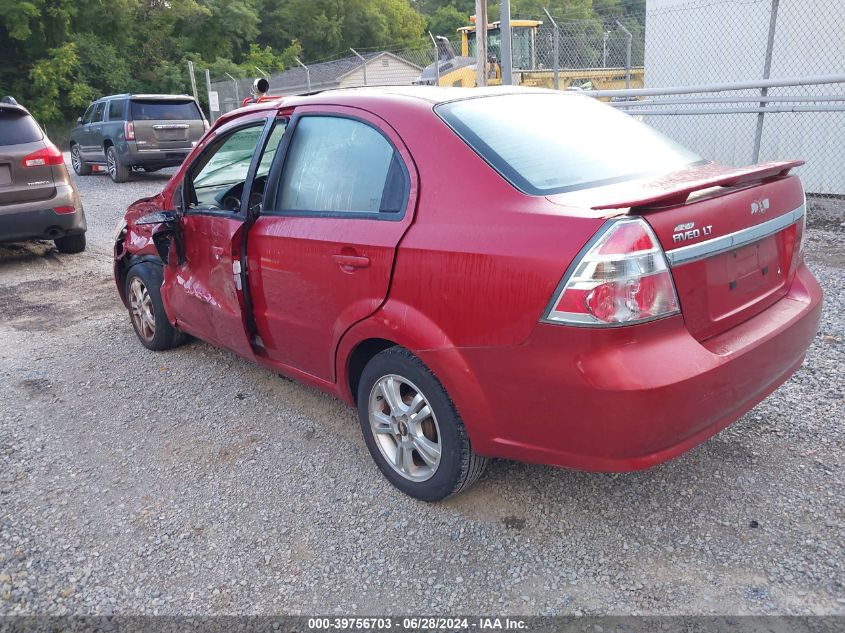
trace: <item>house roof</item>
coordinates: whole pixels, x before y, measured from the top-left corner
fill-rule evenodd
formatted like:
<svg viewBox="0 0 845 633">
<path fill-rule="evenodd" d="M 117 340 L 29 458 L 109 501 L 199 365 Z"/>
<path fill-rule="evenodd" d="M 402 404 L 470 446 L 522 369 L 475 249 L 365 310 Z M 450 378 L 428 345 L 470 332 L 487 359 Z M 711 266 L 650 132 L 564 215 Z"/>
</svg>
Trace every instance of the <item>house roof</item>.
<svg viewBox="0 0 845 633">
<path fill-rule="evenodd" d="M 418 70 L 422 70 L 420 66 L 387 51 L 363 53 L 364 63 L 355 55 L 335 60 L 308 65 L 308 72 L 312 90 L 333 86 L 337 85 L 342 79 L 362 66 L 382 57 L 387 56 L 401 63 Z M 308 76 L 304 68 L 297 66 L 272 77 L 270 94 L 276 94 L 296 88 L 308 89 Z"/>
</svg>

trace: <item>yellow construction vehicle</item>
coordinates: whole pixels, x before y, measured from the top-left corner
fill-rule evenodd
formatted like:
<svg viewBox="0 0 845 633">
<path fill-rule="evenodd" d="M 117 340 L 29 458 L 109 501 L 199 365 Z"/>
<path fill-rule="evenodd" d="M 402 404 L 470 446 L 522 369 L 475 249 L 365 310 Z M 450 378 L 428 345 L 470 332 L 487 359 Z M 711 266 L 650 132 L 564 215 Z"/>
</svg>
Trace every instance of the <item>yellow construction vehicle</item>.
<svg viewBox="0 0 845 633">
<path fill-rule="evenodd" d="M 476 27 L 474 15 L 470 25 L 458 28 L 461 44 L 461 54 L 456 56 L 448 39 L 441 36 L 437 37 L 438 61 L 425 68 L 416 83 L 426 85 L 473 87 L 477 85 L 476 62 Z M 543 22 L 538 20 L 517 19 L 511 21 L 511 43 L 514 83 L 528 86 L 554 88 L 554 71 L 538 60 L 537 45 L 537 33 Z M 626 68 L 596 68 L 580 69 L 560 68 L 558 74 L 558 88 L 609 89 L 626 88 Z M 488 71 L 487 85 L 501 85 L 501 24 L 497 21 L 487 25 Z M 643 88 L 643 67 L 632 67 L 630 73 L 630 88 Z"/>
</svg>

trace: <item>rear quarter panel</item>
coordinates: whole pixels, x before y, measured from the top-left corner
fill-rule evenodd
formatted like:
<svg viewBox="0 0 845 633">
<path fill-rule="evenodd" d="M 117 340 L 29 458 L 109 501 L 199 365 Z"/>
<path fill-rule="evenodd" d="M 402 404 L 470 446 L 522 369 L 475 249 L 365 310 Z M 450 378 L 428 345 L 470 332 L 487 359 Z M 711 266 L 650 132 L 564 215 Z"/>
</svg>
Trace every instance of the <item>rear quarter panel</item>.
<svg viewBox="0 0 845 633">
<path fill-rule="evenodd" d="M 601 225 L 602 219 L 570 217 L 564 209 L 543 198 L 521 194 L 493 170 L 444 124 L 427 106 L 405 116 L 388 119 L 408 145 L 419 171 L 420 189 L 416 219 L 399 246 L 390 295 L 383 310 L 394 310 L 393 304 L 409 306 L 437 325 L 442 334 L 427 343 L 431 347 L 513 345 L 527 340 L 571 260 Z M 413 327 L 411 322 L 399 326 Z"/>
<path fill-rule="evenodd" d="M 505 181 L 445 125 L 427 106 L 399 116 L 382 113 L 404 140 L 414 158 L 419 174 L 420 190 L 415 221 L 399 245 L 389 294 L 380 311 L 351 329 L 339 344 L 337 372 L 341 394 L 351 402 L 355 396 L 348 389 L 347 358 L 358 343 L 369 338 L 383 338 L 403 346 L 417 354 L 443 383 L 464 419 L 476 450 L 489 451 L 489 437 L 493 429 L 484 422 L 492 418 L 485 389 L 477 381 L 467 357 L 468 350 L 520 346 L 531 336 L 568 265 L 603 222 L 603 218 L 575 217 L 544 198 L 522 194 Z"/>
</svg>

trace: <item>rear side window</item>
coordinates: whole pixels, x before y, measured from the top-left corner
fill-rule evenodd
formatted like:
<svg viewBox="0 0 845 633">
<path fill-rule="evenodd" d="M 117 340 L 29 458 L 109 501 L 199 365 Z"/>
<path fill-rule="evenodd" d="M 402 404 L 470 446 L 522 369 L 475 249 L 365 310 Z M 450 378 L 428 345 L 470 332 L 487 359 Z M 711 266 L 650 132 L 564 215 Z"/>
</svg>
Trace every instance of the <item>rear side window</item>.
<svg viewBox="0 0 845 633">
<path fill-rule="evenodd" d="M 117 121 L 125 119 L 126 103 L 126 99 L 117 99 L 109 101 L 108 116 L 109 121 Z"/>
<path fill-rule="evenodd" d="M 436 106 L 436 111 L 452 129 L 494 168 L 520 190 L 535 195 L 543 195 L 604 185 L 640 177 L 668 173 L 702 161 L 701 157 L 626 114 L 586 96 L 550 94 L 512 94 L 461 100 Z"/>
<path fill-rule="evenodd" d="M 43 137 L 42 131 L 32 117 L 20 111 L 0 108 L 0 146 L 5 145 L 14 145 L 35 142 L 41 140 Z"/>
<path fill-rule="evenodd" d="M 398 213 L 403 210 L 406 197 L 406 176 L 403 165 L 391 143 L 378 131 L 365 123 L 351 119 L 327 116 L 305 116 L 298 120 L 286 158 L 280 186 L 279 207 L 282 211 L 314 212 L 339 214 L 374 213 Z"/>
<path fill-rule="evenodd" d="M 191 100 L 139 100 L 133 99 L 130 106 L 131 118 L 136 121 L 151 120 L 194 120 L 202 118 L 196 104 Z"/>
</svg>

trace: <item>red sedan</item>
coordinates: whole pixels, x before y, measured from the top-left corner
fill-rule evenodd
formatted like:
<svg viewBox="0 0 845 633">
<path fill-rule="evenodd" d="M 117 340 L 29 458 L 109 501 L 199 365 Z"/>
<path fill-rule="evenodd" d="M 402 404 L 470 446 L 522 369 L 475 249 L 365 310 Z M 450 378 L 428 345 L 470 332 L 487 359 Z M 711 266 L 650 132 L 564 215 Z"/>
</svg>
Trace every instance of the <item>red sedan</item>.
<svg viewBox="0 0 845 633">
<path fill-rule="evenodd" d="M 220 117 L 159 196 L 137 201 L 128 210 L 115 245 L 115 281 L 141 343 L 154 351 L 176 346 L 190 334 L 332 394 L 357 407 L 366 443 L 382 473 L 403 492 L 431 502 L 459 492 L 478 478 L 491 456 L 590 470 L 625 471 L 650 467 L 682 453 L 731 424 L 774 390 L 798 368 L 817 329 L 823 293 L 803 261 L 805 197 L 793 160 L 735 169 L 710 163 L 628 116 L 583 95 L 519 89 L 472 90 L 417 87 L 336 91 L 257 104 Z"/>
</svg>

